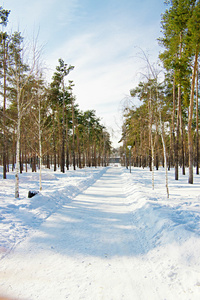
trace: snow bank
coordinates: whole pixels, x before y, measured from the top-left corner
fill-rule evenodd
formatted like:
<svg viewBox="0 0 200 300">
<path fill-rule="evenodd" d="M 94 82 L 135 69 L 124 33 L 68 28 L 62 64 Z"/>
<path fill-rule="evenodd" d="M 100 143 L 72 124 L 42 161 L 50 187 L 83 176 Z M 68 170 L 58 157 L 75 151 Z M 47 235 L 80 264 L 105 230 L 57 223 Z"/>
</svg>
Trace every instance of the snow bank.
<svg viewBox="0 0 200 300">
<path fill-rule="evenodd" d="M 60 171 L 54 172 L 50 169 L 43 170 L 42 181 L 43 190 L 38 194 L 32 198 L 28 198 L 28 190 L 39 190 L 39 173 L 32 173 L 30 169 L 29 172 L 20 174 L 20 198 L 15 200 L 14 196 L 15 176 L 14 172 L 8 172 L 6 180 L 1 179 L 0 182 L 0 259 L 18 243 L 22 241 L 31 231 L 37 227 L 47 218 L 64 204 L 72 199 L 77 195 L 95 182 L 106 170 L 106 168 L 87 168 L 74 171 L 70 170 L 63 174 Z M 1 168 L 0 171 L 2 173 Z"/>
<path fill-rule="evenodd" d="M 155 171 L 155 187 L 152 191 L 151 178 L 152 174 L 148 169 L 132 168 L 132 174 L 127 169 L 112 167 L 118 170 L 117 172 L 108 171 L 101 182 L 111 175 L 112 190 L 117 196 L 113 198 L 109 189 L 109 182 L 103 189 L 99 182 L 88 193 L 89 203 L 86 195 L 80 195 L 80 200 L 73 204 L 75 196 L 90 186 L 110 168 L 90 168 L 74 171 L 70 170 L 64 174 L 50 170 L 43 170 L 43 191 L 32 198 L 28 198 L 28 190 L 39 190 L 38 174 L 29 172 L 20 175 L 20 199 L 14 199 L 14 173 L 8 173 L 8 180 L 0 179 L 0 249 L 2 258 L 18 243 L 24 239 L 34 231 L 36 235 L 41 233 L 36 230 L 47 218 L 54 220 L 63 210 L 68 217 L 68 207 L 72 206 L 68 231 L 63 223 L 64 238 L 70 250 L 70 254 L 63 256 L 61 252 L 55 253 L 54 249 L 49 248 L 44 258 L 48 261 L 47 253 L 55 266 L 52 270 L 52 284 L 56 284 L 54 278 L 54 269 L 57 268 L 57 277 L 61 276 L 60 269 L 65 258 L 66 270 L 70 264 L 69 282 L 72 286 L 71 290 L 75 295 L 69 299 L 80 299 L 79 284 L 76 279 L 78 274 L 88 274 L 83 285 L 88 287 L 83 292 L 84 297 L 91 288 L 91 295 L 95 295 L 96 289 L 102 280 L 102 274 L 108 275 L 103 282 L 106 296 L 109 292 L 110 286 L 114 286 L 116 279 L 119 284 L 116 289 L 116 293 L 112 290 L 115 299 L 121 299 L 119 295 L 123 295 L 123 288 L 126 287 L 128 299 L 133 299 L 129 291 L 138 295 L 155 295 L 153 299 L 172 300 L 176 299 L 193 300 L 199 299 L 200 291 L 200 262 L 199 258 L 200 246 L 200 176 L 194 174 L 194 185 L 188 185 L 188 176 L 180 175 L 179 181 L 174 181 L 174 170 L 169 171 L 169 185 L 170 199 L 166 198 L 165 183 L 165 170 Z M 82 264 L 86 261 L 93 271 L 87 271 Z M 98 279 L 93 288 L 90 284 L 94 278 Z M 84 211 L 85 219 L 77 218 Z M 83 249 L 82 253 L 75 254 L 77 249 Z M 63 288 L 66 283 L 58 282 Z M 61 249 L 67 252 L 66 246 Z M 102 273 L 102 265 L 106 268 Z M 131 289 L 132 284 L 137 290 Z M 97 194 L 96 201 L 92 199 Z M 71 239 L 69 244 L 70 233 L 72 233 Z M 113 254 L 109 257 L 108 251 Z M 140 297 L 134 299 L 145 299 Z M 123 189 L 123 196 L 120 194 Z M 59 259 L 60 264 L 56 265 Z M 104 249 L 106 244 L 108 249 Z M 85 299 L 95 299 L 90 297 Z"/>
<path fill-rule="evenodd" d="M 135 225 L 138 229 L 138 238 L 143 246 L 144 244 L 143 254 L 146 254 L 145 259 L 157 264 L 157 272 L 163 277 L 170 288 L 171 292 L 174 296 L 177 289 L 177 284 L 182 285 L 183 290 L 187 293 L 186 299 L 198 299 L 192 297 L 193 293 L 200 293 L 200 262 L 199 258 L 200 244 L 200 177 L 195 174 L 194 185 L 189 185 L 187 181 L 188 177 L 180 174 L 180 181 L 174 181 L 174 174 L 173 170 L 169 172 L 169 180 L 170 198 L 166 199 L 165 186 L 164 170 L 155 171 L 155 189 L 152 191 L 151 173 L 146 170 L 134 168 L 131 174 L 126 170 L 122 175 L 122 179 L 124 183 L 124 190 L 127 197 L 127 205 L 129 205 Z M 169 295 L 169 299 L 173 299 L 173 297 Z M 187 297 L 191 294 L 191 298 Z M 179 299 L 179 294 L 176 298 Z"/>
</svg>

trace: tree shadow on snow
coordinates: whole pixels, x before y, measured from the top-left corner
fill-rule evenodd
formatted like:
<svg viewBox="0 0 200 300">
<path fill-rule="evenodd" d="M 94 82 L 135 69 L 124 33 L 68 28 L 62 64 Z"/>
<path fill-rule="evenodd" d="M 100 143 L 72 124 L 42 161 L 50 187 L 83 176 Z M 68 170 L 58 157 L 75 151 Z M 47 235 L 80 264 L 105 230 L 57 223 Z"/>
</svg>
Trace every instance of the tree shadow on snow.
<svg viewBox="0 0 200 300">
<path fill-rule="evenodd" d="M 103 258 L 118 256 L 139 256 L 147 253 L 158 246 L 160 242 L 165 243 L 170 243 L 177 238 L 177 234 L 181 234 L 184 230 L 188 230 L 186 224 L 180 223 L 180 211 L 176 212 L 173 208 L 167 207 L 160 208 L 157 204 L 150 204 L 148 203 L 132 212 L 127 208 L 126 197 L 120 192 L 119 181 L 115 180 L 116 176 L 107 176 L 103 186 L 100 180 L 84 192 L 80 194 L 73 200 L 66 204 L 54 214 L 49 217 L 40 227 L 30 241 L 35 249 L 39 251 L 47 250 L 54 251 L 62 255 L 70 256 L 79 255 L 93 256 Z M 180 230 L 176 235 L 176 227 Z M 164 236 L 169 233 L 169 239 Z M 179 228 L 182 224 L 186 228 Z M 187 216 L 185 218 L 187 224 Z"/>
</svg>

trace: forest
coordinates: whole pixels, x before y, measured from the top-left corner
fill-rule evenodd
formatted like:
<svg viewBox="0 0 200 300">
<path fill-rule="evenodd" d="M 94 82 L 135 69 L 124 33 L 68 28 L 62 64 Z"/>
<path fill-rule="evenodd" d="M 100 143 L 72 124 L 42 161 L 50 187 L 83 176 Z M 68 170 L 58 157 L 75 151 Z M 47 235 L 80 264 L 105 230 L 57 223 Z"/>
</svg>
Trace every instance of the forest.
<svg viewBox="0 0 200 300">
<path fill-rule="evenodd" d="M 129 152 L 126 145 L 131 146 L 131 156 L 133 165 L 139 167 L 147 167 L 151 170 L 157 169 L 161 166 L 165 167 L 167 177 L 167 171 L 173 167 L 175 174 L 175 180 L 179 180 L 179 172 L 186 174 L 186 167 L 189 168 L 189 172 L 188 183 L 193 184 L 193 172 L 199 173 L 199 105 L 198 101 L 199 93 L 199 65 L 200 33 L 200 2 L 195 0 L 172 0 L 166 1 L 166 10 L 161 17 L 161 37 L 158 37 L 158 42 L 161 46 L 161 51 L 158 58 L 159 63 L 151 63 L 147 54 L 141 49 L 141 55 L 146 64 L 146 68 L 137 87 L 130 89 L 130 94 L 132 99 L 139 99 L 140 105 L 126 105 L 123 109 L 123 119 L 122 138 L 123 146 L 121 149 L 121 155 L 125 164 L 128 165 L 128 158 Z"/>
<path fill-rule="evenodd" d="M 15 198 L 19 197 L 19 174 L 27 170 L 28 165 L 32 167 L 32 172 L 41 171 L 43 165 L 48 168 L 52 165 L 55 172 L 58 167 L 63 174 L 72 165 L 74 170 L 78 167 L 81 168 L 85 166 L 106 166 L 111 149 L 111 145 L 110 136 L 105 127 L 101 123 L 94 110 L 81 111 L 76 100 L 76 96 L 72 93 L 74 84 L 72 80 L 66 80 L 68 74 L 73 71 L 74 67 L 65 63 L 63 59 L 58 59 L 58 64 L 52 77 L 52 81 L 49 84 L 45 78 L 45 74 L 40 57 L 40 50 L 37 46 L 37 41 L 34 41 L 32 46 L 27 44 L 20 32 L 17 31 L 11 34 L 5 31 L 8 23 L 10 11 L 0 7 L 0 22 L 2 29 L 0 33 L 0 88 L 1 104 L 0 111 L 1 115 L 0 122 L 0 163 L 3 167 L 3 178 L 6 179 L 10 168 L 15 171 L 16 182 L 15 183 Z M 40 189 L 42 188 L 40 181 Z"/>
<path fill-rule="evenodd" d="M 2 29 L 0 35 L 0 88 L 1 102 L 0 111 L 1 115 L 0 122 L 0 163 L 3 167 L 3 178 L 6 179 L 10 167 L 16 173 L 15 198 L 19 197 L 19 174 L 27 170 L 29 164 L 32 168 L 32 172 L 41 171 L 43 165 L 48 168 L 53 167 L 55 172 L 58 168 L 64 173 L 72 165 L 74 170 L 86 166 L 106 166 L 112 150 L 109 132 L 101 123 L 94 110 L 80 111 L 73 89 L 75 83 L 71 80 L 67 80 L 68 75 L 76 67 L 66 63 L 63 59 L 59 58 L 51 82 L 47 82 L 36 40 L 31 46 L 27 44 L 20 32 L 8 33 L 6 27 L 9 21 L 10 11 L 0 7 L 0 21 Z M 136 167 L 149 167 L 151 172 L 163 165 L 167 173 L 172 167 L 175 173 L 175 180 L 179 180 L 179 171 L 186 175 L 186 168 L 189 168 L 188 183 L 193 184 L 193 172 L 199 173 L 199 65 L 200 25 L 200 2 L 196 0 L 166 0 L 166 11 L 161 15 L 161 36 L 157 38 L 162 50 L 158 58 L 158 63 L 152 63 L 146 53 L 141 48 L 141 56 L 146 65 L 141 74 L 141 80 L 135 88 L 130 87 L 131 105 L 123 107 L 123 120 L 120 153 L 122 163 L 128 167 L 130 154 L 132 165 Z M 139 105 L 134 105 L 134 99 L 139 99 Z"/>
</svg>

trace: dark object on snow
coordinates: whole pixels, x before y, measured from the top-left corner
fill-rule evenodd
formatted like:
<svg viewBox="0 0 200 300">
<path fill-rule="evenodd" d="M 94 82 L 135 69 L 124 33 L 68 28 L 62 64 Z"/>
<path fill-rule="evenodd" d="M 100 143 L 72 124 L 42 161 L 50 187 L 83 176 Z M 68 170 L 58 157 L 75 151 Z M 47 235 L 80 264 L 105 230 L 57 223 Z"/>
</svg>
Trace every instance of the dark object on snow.
<svg viewBox="0 0 200 300">
<path fill-rule="evenodd" d="M 40 192 L 37 191 L 29 191 L 28 194 L 28 198 L 31 198 Z"/>
</svg>

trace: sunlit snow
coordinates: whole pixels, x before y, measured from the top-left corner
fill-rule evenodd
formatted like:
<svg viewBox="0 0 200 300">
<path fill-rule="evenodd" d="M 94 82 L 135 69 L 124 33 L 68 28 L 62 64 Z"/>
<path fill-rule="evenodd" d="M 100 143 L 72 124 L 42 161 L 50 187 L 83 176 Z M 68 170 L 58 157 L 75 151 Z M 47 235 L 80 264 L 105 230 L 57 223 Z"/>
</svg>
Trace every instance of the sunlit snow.
<svg viewBox="0 0 200 300">
<path fill-rule="evenodd" d="M 187 176 L 180 175 L 180 181 L 174 181 L 174 170 L 168 171 L 170 198 L 167 199 L 165 189 L 165 172 L 162 168 L 155 172 L 155 187 L 152 191 L 151 178 L 151 173 L 148 169 L 132 168 L 132 173 L 120 166 L 113 166 L 105 168 L 88 168 L 75 171 L 71 170 L 63 174 L 57 171 L 43 169 L 43 191 L 32 198 L 28 198 L 28 190 L 39 190 L 39 174 L 31 172 L 20 174 L 20 199 L 14 199 L 14 173 L 10 172 L 7 180 L 0 180 L 0 280 L 0 294 L 15 299 L 27 300 L 44 299 L 60 300 L 65 299 L 109 300 L 166 299 L 194 300 L 199 299 L 200 291 L 200 263 L 199 259 L 200 245 L 200 176 L 194 175 L 194 185 L 189 185 Z"/>
</svg>

